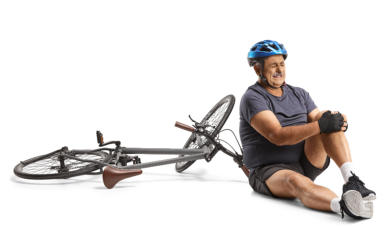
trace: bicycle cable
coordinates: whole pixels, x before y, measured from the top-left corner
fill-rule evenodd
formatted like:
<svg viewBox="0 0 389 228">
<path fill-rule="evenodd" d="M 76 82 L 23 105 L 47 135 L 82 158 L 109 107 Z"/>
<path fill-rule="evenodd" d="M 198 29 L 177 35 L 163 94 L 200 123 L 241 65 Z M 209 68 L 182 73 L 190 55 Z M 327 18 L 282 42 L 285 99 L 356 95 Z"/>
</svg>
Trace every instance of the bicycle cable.
<svg viewBox="0 0 389 228">
<path fill-rule="evenodd" d="M 229 146 L 235 153 L 237 155 L 239 155 L 236 150 L 235 150 L 233 146 L 231 146 L 228 142 L 224 141 L 226 140 L 218 139 L 219 142 L 223 142 Z"/>
<path fill-rule="evenodd" d="M 243 154 L 243 150 L 240 143 L 239 142 L 234 132 L 230 129 L 224 129 L 220 131 L 217 137 L 217 139 L 224 142 L 230 146 L 234 151 L 237 155 L 238 154 L 234 148 L 228 143 L 224 140 L 219 139 L 219 134 L 224 131 L 230 131 L 233 135 L 238 145 L 241 152 L 241 154 Z"/>
<path fill-rule="evenodd" d="M 99 165 L 103 167 L 106 166 L 112 166 L 108 163 L 102 162 L 94 160 L 86 159 L 77 158 L 77 157 L 65 154 L 63 154 L 63 156 L 69 159 L 73 159 L 78 161 L 85 162 L 93 163 Z"/>
</svg>

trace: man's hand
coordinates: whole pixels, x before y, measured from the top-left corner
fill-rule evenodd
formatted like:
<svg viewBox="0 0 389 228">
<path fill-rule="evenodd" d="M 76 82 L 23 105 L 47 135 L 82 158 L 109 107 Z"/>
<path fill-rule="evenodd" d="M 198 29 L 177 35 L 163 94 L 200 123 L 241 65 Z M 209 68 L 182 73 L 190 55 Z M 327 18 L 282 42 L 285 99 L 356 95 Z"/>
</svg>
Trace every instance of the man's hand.
<svg viewBox="0 0 389 228">
<path fill-rule="evenodd" d="M 347 121 L 346 124 L 342 114 L 338 112 L 334 113 L 331 113 L 331 111 L 326 111 L 321 117 L 318 121 L 319 122 L 320 132 L 321 133 L 330 133 L 343 130 L 346 131 L 347 129 Z"/>
</svg>

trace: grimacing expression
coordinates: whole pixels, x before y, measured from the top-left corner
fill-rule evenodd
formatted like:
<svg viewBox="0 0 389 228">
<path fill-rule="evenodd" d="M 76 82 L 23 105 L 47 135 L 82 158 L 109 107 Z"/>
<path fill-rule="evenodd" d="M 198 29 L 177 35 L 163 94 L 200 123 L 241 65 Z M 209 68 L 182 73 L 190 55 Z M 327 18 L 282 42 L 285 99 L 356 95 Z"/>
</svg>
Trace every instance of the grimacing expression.
<svg viewBox="0 0 389 228">
<path fill-rule="evenodd" d="M 282 86 L 285 81 L 285 64 L 283 55 L 274 55 L 267 57 L 264 61 L 264 65 L 262 69 L 262 75 L 265 77 L 269 84 L 275 87 L 279 87 Z"/>
</svg>

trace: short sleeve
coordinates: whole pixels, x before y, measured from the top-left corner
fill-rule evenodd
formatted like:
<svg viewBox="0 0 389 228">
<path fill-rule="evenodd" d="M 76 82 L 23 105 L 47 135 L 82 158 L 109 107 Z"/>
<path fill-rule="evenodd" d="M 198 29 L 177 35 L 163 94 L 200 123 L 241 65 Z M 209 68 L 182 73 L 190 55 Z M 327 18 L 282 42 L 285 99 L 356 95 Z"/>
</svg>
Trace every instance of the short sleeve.
<svg viewBox="0 0 389 228">
<path fill-rule="evenodd" d="M 308 114 L 317 107 L 313 100 L 308 92 L 303 89 L 302 92 L 303 90 L 304 101 L 305 99 L 305 104 L 307 111 Z"/>
<path fill-rule="evenodd" d="M 264 96 L 254 91 L 250 90 L 248 90 L 244 95 L 242 98 L 240 105 L 240 111 L 241 117 L 249 123 L 254 115 L 262 111 L 266 110 L 270 110 L 270 108 Z"/>
</svg>

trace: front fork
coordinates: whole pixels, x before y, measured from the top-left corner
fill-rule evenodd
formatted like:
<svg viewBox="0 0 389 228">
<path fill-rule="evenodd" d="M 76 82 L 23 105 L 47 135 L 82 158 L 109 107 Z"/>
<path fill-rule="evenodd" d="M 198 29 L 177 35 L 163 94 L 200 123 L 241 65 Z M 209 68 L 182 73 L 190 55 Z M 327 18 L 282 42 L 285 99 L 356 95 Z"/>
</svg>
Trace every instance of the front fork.
<svg viewBox="0 0 389 228">
<path fill-rule="evenodd" d="M 243 156 L 239 154 L 235 153 L 232 152 L 223 146 L 222 144 L 215 141 L 214 138 L 210 137 L 208 134 L 200 132 L 196 132 L 197 134 L 205 136 L 215 147 L 215 148 L 205 159 L 208 163 L 214 157 L 219 150 L 226 154 L 227 155 L 233 158 L 233 161 L 238 164 L 239 167 L 239 169 L 240 167 L 247 177 L 249 177 L 249 171 L 247 167 L 243 164 Z"/>
</svg>

